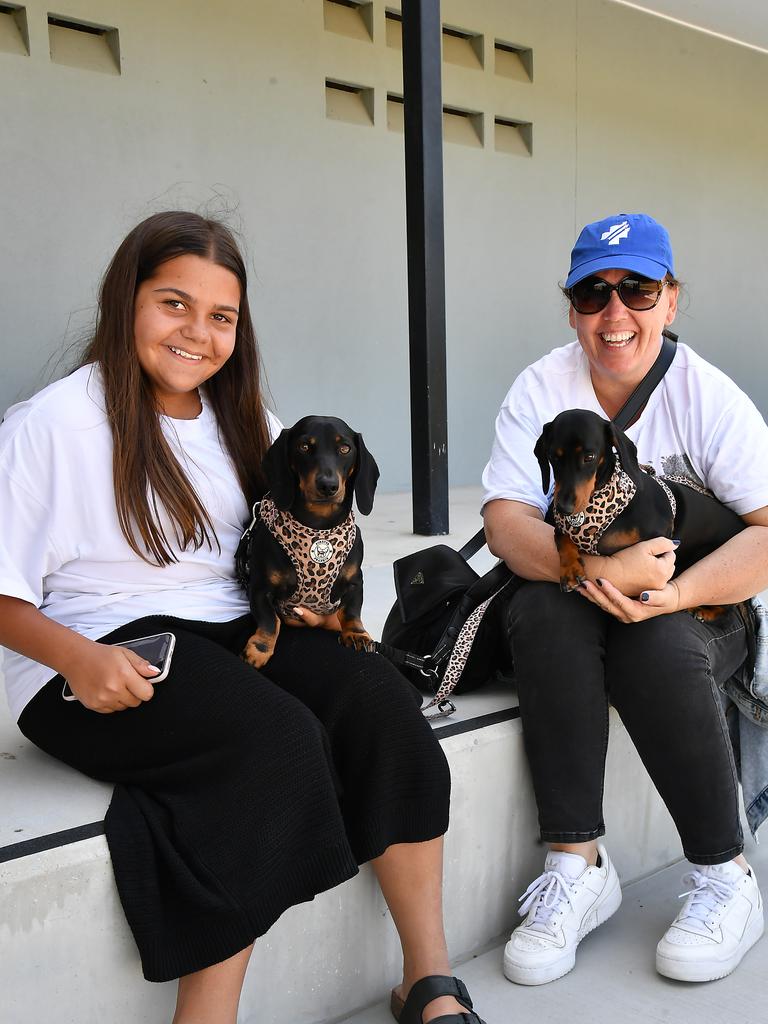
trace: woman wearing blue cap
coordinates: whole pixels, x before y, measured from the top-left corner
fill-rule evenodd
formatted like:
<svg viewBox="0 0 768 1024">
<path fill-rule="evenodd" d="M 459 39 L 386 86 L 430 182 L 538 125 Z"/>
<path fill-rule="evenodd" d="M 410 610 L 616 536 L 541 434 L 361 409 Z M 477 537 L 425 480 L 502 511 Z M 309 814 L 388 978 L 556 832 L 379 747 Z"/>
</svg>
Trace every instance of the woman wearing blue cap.
<svg viewBox="0 0 768 1024">
<path fill-rule="evenodd" d="M 521 714 L 543 838 L 550 846 L 543 874 L 529 886 L 520 912 L 526 916 L 505 949 L 504 972 L 511 982 L 536 985 L 553 980 L 573 969 L 578 941 L 614 913 L 622 900 L 618 876 L 600 839 L 605 833 L 602 806 L 609 700 L 615 706 L 677 827 L 690 868 L 691 894 L 657 946 L 656 965 L 660 974 L 686 981 L 707 981 L 729 974 L 763 932 L 762 903 L 755 876 L 744 858 L 734 761 L 717 689 L 742 665 L 748 653 L 745 627 L 735 608 L 715 622 L 703 623 L 686 611 L 699 605 L 739 603 L 768 586 L 768 427 L 751 401 L 731 380 L 685 345 L 678 344 L 673 363 L 627 431 L 643 463 L 706 487 L 744 519 L 747 529 L 671 581 L 675 565 L 675 542 L 664 538 L 639 543 L 612 556 L 584 556 L 588 578 L 576 594 L 562 593 L 552 527 L 544 522 L 550 497 L 542 493 L 540 469 L 532 450 L 545 424 L 565 409 L 580 407 L 613 419 L 661 352 L 662 332 L 675 318 L 678 294 L 668 233 L 654 218 L 641 214 L 620 214 L 586 226 L 576 242 L 564 291 L 570 300 L 569 321 L 577 340 L 544 356 L 517 377 L 499 412 L 492 455 L 484 473 L 484 516 L 489 545 L 523 579 L 508 608 Z"/>
</svg>

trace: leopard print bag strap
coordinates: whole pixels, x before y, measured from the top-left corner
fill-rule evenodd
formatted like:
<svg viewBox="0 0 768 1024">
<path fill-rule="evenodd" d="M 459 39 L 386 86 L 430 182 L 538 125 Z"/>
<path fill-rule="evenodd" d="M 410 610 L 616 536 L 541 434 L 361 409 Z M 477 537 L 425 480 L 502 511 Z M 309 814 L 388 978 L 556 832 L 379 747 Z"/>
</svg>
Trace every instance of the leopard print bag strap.
<svg viewBox="0 0 768 1024">
<path fill-rule="evenodd" d="M 484 616 L 491 603 L 512 581 L 507 579 L 494 593 L 474 609 L 462 626 L 450 655 L 441 683 L 434 696 L 421 710 L 425 718 L 432 719 L 448 716 L 456 711 L 454 703 L 449 699 L 459 681 L 469 658 L 473 644 Z"/>
</svg>

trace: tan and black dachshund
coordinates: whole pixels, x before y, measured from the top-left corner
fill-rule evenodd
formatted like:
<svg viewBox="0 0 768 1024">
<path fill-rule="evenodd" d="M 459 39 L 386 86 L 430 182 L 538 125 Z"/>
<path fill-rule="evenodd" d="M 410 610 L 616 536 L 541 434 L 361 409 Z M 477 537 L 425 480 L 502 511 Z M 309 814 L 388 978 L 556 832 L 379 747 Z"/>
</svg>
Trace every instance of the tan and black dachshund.
<svg viewBox="0 0 768 1024">
<path fill-rule="evenodd" d="M 555 525 L 555 539 L 560 557 L 560 586 L 565 591 L 575 590 L 586 577 L 582 554 L 594 548 L 598 553 L 609 555 L 640 541 L 662 536 L 678 539 L 675 574 L 679 574 L 746 527 L 742 519 L 712 496 L 676 480 L 662 477 L 663 485 L 639 465 L 636 446 L 617 426 L 589 410 L 567 410 L 545 425 L 534 450 L 540 466 L 543 491 L 549 493 L 551 465 L 554 479 L 554 499 L 546 519 Z M 621 480 L 615 488 L 617 462 L 634 487 Z M 623 482 L 625 495 L 633 494 L 627 504 L 621 499 Z M 674 499 L 675 512 L 667 491 Z"/>
<path fill-rule="evenodd" d="M 247 588 L 256 630 L 247 643 L 242 657 L 256 668 L 264 666 L 274 651 L 282 617 L 292 617 L 292 608 L 301 605 L 322 615 L 338 615 L 341 643 L 359 650 L 370 650 L 373 641 L 361 622 L 363 583 L 362 575 L 363 541 L 352 514 L 353 494 L 360 514 L 370 514 L 379 471 L 361 436 L 340 418 L 308 416 L 282 431 L 265 455 L 263 466 L 269 490 L 262 502 L 252 530 L 247 561 Z"/>
</svg>

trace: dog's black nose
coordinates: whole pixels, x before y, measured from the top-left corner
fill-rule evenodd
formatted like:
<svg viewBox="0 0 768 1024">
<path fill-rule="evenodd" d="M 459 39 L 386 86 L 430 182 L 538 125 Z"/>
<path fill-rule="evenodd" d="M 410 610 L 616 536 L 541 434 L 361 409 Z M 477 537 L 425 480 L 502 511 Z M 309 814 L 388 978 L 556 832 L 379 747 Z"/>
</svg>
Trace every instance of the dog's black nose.
<svg viewBox="0 0 768 1024">
<path fill-rule="evenodd" d="M 319 495 L 326 497 L 331 497 L 338 491 L 338 478 L 334 475 L 322 476 L 318 474 L 316 478 L 316 487 Z"/>
</svg>

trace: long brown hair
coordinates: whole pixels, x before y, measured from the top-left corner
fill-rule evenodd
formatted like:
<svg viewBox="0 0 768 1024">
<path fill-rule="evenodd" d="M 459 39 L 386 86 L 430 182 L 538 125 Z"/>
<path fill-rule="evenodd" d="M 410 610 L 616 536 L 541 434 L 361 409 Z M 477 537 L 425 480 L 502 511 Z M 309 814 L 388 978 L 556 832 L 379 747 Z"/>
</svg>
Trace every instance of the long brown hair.
<svg viewBox="0 0 768 1024">
<path fill-rule="evenodd" d="M 268 426 L 261 393 L 259 352 L 247 298 L 247 277 L 244 262 L 232 233 L 222 224 L 190 212 L 173 211 L 156 214 L 143 221 L 128 234 L 113 257 L 101 285 L 95 334 L 84 352 L 81 364 L 97 362 L 103 374 L 107 415 L 113 438 L 113 483 L 120 527 L 132 549 L 145 561 L 165 566 L 177 560 L 157 512 L 161 505 L 169 516 L 176 541 L 183 549 L 218 543 L 211 519 L 164 436 L 152 387 L 136 356 L 134 336 L 135 298 L 138 287 L 153 275 L 160 265 L 178 256 L 190 254 L 205 258 L 232 272 L 239 281 L 241 295 L 234 350 L 228 361 L 205 383 L 208 399 L 216 416 L 222 441 L 232 460 L 244 495 L 249 505 L 264 489 L 260 462 L 269 445 Z"/>
</svg>

